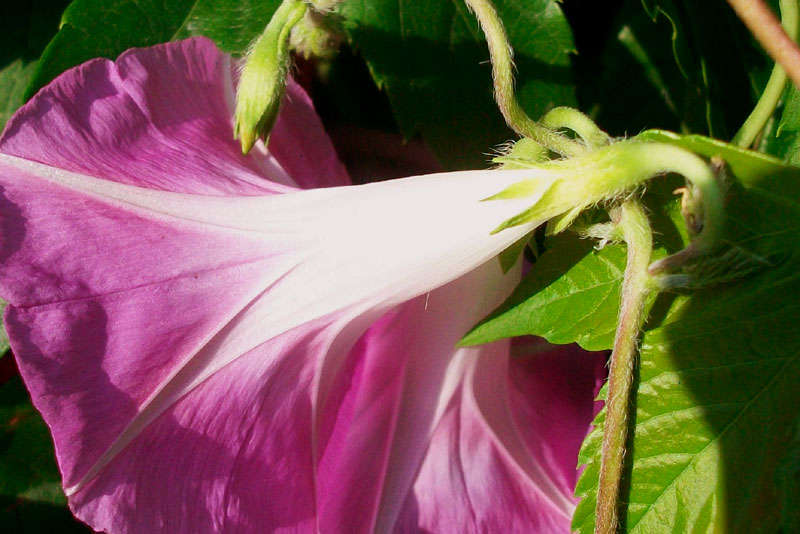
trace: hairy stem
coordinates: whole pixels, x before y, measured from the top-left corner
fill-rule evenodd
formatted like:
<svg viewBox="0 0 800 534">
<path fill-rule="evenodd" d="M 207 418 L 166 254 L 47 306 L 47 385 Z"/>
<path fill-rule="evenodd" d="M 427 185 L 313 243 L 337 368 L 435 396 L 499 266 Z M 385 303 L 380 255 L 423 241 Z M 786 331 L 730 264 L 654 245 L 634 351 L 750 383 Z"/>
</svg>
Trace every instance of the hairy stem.
<svg viewBox="0 0 800 534">
<path fill-rule="evenodd" d="M 588 148 L 593 149 L 609 144 L 611 140 L 610 136 L 599 128 L 590 118 L 581 112 L 575 109 L 567 107 L 558 107 L 551 110 L 542 117 L 541 122 L 544 126 L 552 129 L 561 128 L 567 128 L 575 132 L 584 142 Z"/>
<path fill-rule="evenodd" d="M 503 24 L 490 0 L 464 0 L 468 7 L 472 10 L 479 22 L 488 43 L 493 72 L 494 89 L 496 102 L 508 125 L 519 135 L 530 138 L 552 151 L 567 157 L 577 156 L 586 152 L 586 148 L 579 143 L 568 138 L 543 126 L 530 118 L 516 100 L 513 73 L 513 52 L 507 37 Z"/>
<path fill-rule="evenodd" d="M 786 33 L 775 15 L 763 0 L 727 0 L 740 18 L 767 52 L 786 72 L 795 85 L 800 87 L 800 49 L 792 38 Z"/>
<path fill-rule="evenodd" d="M 732 140 L 734 144 L 745 148 L 751 146 L 757 136 L 762 130 L 774 111 L 782 95 L 787 79 L 786 73 L 780 64 L 776 62 L 766 86 L 754 109 Z M 797 0 L 780 0 L 782 26 L 786 33 L 794 42 L 797 38 L 799 17 Z"/>
<path fill-rule="evenodd" d="M 603 429 L 603 440 L 596 513 L 595 534 L 614 534 L 618 528 L 619 497 L 620 483 L 623 471 L 631 398 L 631 394 L 639 333 L 644 320 L 644 304 L 650 288 L 648 270 L 652 249 L 652 232 L 646 215 L 638 200 L 628 200 L 611 215 L 617 219 L 627 245 L 627 260 L 622 291 L 622 299 L 618 324 L 611 358 L 606 406 L 606 417 Z"/>
<path fill-rule="evenodd" d="M 713 253 L 723 246 L 725 233 L 724 186 L 724 162 L 719 158 L 713 158 L 710 166 L 695 155 L 676 158 L 673 162 L 673 169 L 683 175 L 689 184 L 682 202 L 682 211 L 690 233 L 699 229 L 699 233 L 691 236 L 689 245 L 682 250 L 652 263 L 649 267 L 650 274 L 654 275 L 676 269 L 699 257 Z"/>
</svg>

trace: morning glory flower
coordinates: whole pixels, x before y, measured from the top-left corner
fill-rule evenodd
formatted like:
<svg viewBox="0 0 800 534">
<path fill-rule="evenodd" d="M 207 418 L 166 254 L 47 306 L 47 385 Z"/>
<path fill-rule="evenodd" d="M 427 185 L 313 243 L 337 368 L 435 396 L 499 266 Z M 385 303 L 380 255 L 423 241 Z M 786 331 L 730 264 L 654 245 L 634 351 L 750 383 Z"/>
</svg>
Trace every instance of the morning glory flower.
<svg viewBox="0 0 800 534">
<path fill-rule="evenodd" d="M 71 510 L 93 528 L 111 533 L 391 533 L 568 532 L 577 451 L 590 423 L 597 360 L 569 350 L 511 359 L 509 342 L 457 349 L 459 338 L 506 297 L 520 277 L 518 268 L 504 275 L 495 256 L 530 231 L 540 220 L 492 233 L 505 220 L 530 206 L 535 196 L 480 202 L 537 171 L 475 171 L 422 176 L 352 187 L 304 91 L 291 82 L 267 149 L 261 142 L 245 157 L 233 137 L 234 68 L 209 40 L 199 38 L 124 53 L 116 62 L 96 59 L 64 73 L 11 118 L 0 140 L 0 295 L 10 302 L 4 319 L 22 376 L 50 428 Z"/>
</svg>

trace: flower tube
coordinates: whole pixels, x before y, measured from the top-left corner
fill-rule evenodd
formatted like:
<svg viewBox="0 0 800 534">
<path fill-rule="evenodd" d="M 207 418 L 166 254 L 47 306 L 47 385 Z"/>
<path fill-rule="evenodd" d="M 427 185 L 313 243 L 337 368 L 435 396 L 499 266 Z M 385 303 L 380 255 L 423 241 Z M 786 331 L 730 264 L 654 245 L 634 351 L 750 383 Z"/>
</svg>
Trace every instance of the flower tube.
<svg viewBox="0 0 800 534">
<path fill-rule="evenodd" d="M 9 301 L 4 320 L 23 378 L 51 430 L 71 510 L 93 528 L 113 533 L 166 532 L 566 532 L 572 510 L 575 454 L 591 419 L 595 361 L 553 361 L 542 367 L 567 383 L 555 389 L 509 380 L 509 371 L 527 369 L 525 362 L 510 363 L 508 341 L 477 348 L 454 347 L 471 326 L 503 300 L 520 277 L 517 269 L 504 276 L 496 256 L 542 221 L 533 221 L 492 234 L 492 230 L 542 196 L 558 174 L 541 170 L 460 172 L 351 187 L 305 93 L 292 83 L 267 148 L 260 143 L 245 157 L 232 137 L 233 81 L 230 60 L 203 38 L 124 53 L 116 63 L 96 59 L 63 74 L 17 113 L 0 139 L 0 294 Z M 540 176 L 542 187 L 519 198 L 480 202 L 515 183 Z"/>
</svg>

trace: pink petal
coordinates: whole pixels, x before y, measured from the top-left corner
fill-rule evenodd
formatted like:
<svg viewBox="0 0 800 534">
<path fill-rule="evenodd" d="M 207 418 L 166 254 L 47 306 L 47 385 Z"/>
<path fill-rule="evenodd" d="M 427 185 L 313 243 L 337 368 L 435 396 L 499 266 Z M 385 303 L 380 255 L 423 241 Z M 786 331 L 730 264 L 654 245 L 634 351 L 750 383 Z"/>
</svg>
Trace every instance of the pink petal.
<svg viewBox="0 0 800 534">
<path fill-rule="evenodd" d="M 0 279 L 3 296 L 13 304 L 6 311 L 6 324 L 23 374 L 38 406 L 53 430 L 66 486 L 77 483 L 150 397 L 228 321 L 232 320 L 263 288 L 265 263 L 258 241 L 245 238 L 232 240 L 226 231 L 210 229 L 198 232 L 187 227 L 137 216 L 0 164 L 4 199 L 0 205 L 3 215 L 3 269 Z"/>
<path fill-rule="evenodd" d="M 322 333 L 325 321 L 344 321 L 351 330 L 350 345 L 377 317 L 350 325 L 365 309 L 374 314 L 469 272 L 517 239 L 519 232 L 493 236 L 488 232 L 507 216 L 502 204 L 478 202 L 516 174 L 470 173 L 415 178 L 366 186 L 297 192 L 254 198 L 217 199 L 146 190 L 65 172 L 0 154 L 0 184 L 5 190 L 3 232 L 7 247 L 0 287 L 11 303 L 5 318 L 21 371 L 38 406 L 53 431 L 59 462 L 77 514 L 95 525 L 126 533 L 124 524 L 104 524 L 129 495 L 121 493 L 127 476 L 139 476 L 125 455 L 155 438 L 147 437 L 185 401 L 191 413 L 216 411 L 220 396 L 195 394 L 204 383 L 247 383 L 243 380 L 225 381 L 223 371 L 261 346 L 258 359 L 274 369 L 286 354 L 317 369 L 328 368 L 350 349 L 307 351 L 281 340 L 297 341 L 292 333 L 305 326 Z M 308 406 L 324 406 L 327 381 L 314 379 L 314 391 L 306 396 Z M 439 210 L 439 198 L 459 185 L 446 211 Z M 92 489 L 115 497 L 111 501 L 81 497 Z M 171 521 L 189 521 L 192 510 L 170 507 L 182 511 Z M 314 462 L 292 455 L 297 464 L 313 471 Z M 229 414 L 225 420 L 245 429 L 250 424 Z M 314 451 L 315 437 L 297 437 Z M 124 523 L 157 519 L 144 514 Z M 245 520 L 254 513 L 248 508 L 235 517 Z M 320 416 L 315 414 L 306 423 L 314 429 Z M 279 409 L 269 402 L 264 409 L 272 413 Z M 142 483 L 160 485 L 157 476 Z M 421 211 L 411 219 L 405 219 L 415 208 Z M 213 510 L 210 516 L 220 518 L 226 514 Z M 244 477 L 257 471 L 248 465 Z M 374 224 L 363 226 L 360 216 Z M 276 434 L 272 427 L 263 436 Z"/>
<path fill-rule="evenodd" d="M 71 504 L 78 516 L 96 528 L 115 533 L 164 531 L 175 532 L 279 532 L 316 533 L 316 520 L 312 441 L 312 385 L 317 361 L 314 356 L 327 354 L 340 336 L 348 336 L 347 328 L 340 330 L 341 324 L 329 323 L 290 331 L 253 350 L 218 372 L 182 398 L 161 415 L 107 465 L 99 475 L 72 497 Z M 353 340 L 343 340 L 346 347 Z"/>
<path fill-rule="evenodd" d="M 350 355 L 349 370 L 339 378 L 339 394 L 332 395 L 321 432 L 322 454 L 319 469 L 319 507 L 321 531 L 357 533 L 390 532 L 413 483 L 434 429 L 457 384 L 453 377 L 464 364 L 488 348 L 455 349 L 455 345 L 472 325 L 503 299 L 519 276 L 515 273 L 504 278 L 496 261 L 490 262 L 447 285 L 394 309 L 371 327 Z"/>
<path fill-rule="evenodd" d="M 563 492 L 571 494 L 577 480 L 576 460 L 579 448 L 589 429 L 589 424 L 596 414 L 594 399 L 606 376 L 607 355 L 606 351 L 593 353 L 587 352 L 574 345 L 555 347 L 541 340 L 536 340 L 532 343 L 520 343 L 514 351 L 521 351 L 521 355 L 511 360 L 508 375 L 510 400 L 514 417 L 522 436 L 550 477 Z"/>
<path fill-rule="evenodd" d="M 232 137 L 232 112 L 234 89 L 230 56 L 222 54 L 209 39 L 198 38 L 126 52 L 115 62 L 103 59 L 92 60 L 62 75 L 42 90 L 10 120 L 0 141 L 0 151 L 68 170 L 129 184 L 168 191 L 217 195 L 253 195 L 285 190 L 274 183 L 312 187 L 349 184 L 349 178 L 339 162 L 308 97 L 296 83 L 290 82 L 286 101 L 274 130 L 274 150 L 269 154 L 260 142 L 250 156 L 243 156 L 239 145 Z"/>
<path fill-rule="evenodd" d="M 543 420 L 522 420 L 511 415 L 529 412 L 532 405 L 542 412 L 551 407 L 556 410 L 566 395 L 562 392 L 553 394 L 554 388 L 527 388 L 534 396 L 524 399 L 509 387 L 508 374 L 514 375 L 519 364 L 510 361 L 503 346 L 493 345 L 493 349 L 483 351 L 464 366 L 462 379 L 435 431 L 425 458 L 395 528 L 395 533 L 428 532 L 458 532 L 465 533 L 504 532 L 515 534 L 569 532 L 573 507 L 572 486 L 563 484 L 564 474 L 571 470 L 574 479 L 577 450 L 587 431 L 592 415 L 591 389 L 572 394 L 573 409 L 552 428 L 539 423 Z M 594 373 L 596 362 L 583 353 L 580 361 L 572 361 L 569 354 L 560 354 L 535 365 L 547 376 L 570 380 L 569 371 L 576 370 L 579 381 Z M 552 457 L 552 446 L 559 451 L 557 459 Z"/>
</svg>

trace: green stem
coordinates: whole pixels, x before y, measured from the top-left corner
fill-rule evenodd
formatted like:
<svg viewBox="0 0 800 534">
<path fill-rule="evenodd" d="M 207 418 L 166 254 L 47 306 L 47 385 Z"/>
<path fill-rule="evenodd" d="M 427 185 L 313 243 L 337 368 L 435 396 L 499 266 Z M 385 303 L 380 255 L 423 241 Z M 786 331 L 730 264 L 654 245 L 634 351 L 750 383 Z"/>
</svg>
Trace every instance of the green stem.
<svg viewBox="0 0 800 534">
<path fill-rule="evenodd" d="M 652 234 L 647 216 L 637 200 L 628 200 L 611 216 L 618 219 L 627 247 L 627 260 L 622 290 L 622 298 L 619 318 L 610 365 L 606 406 L 606 416 L 603 428 L 603 441 L 597 500 L 595 534 L 614 534 L 618 528 L 619 493 L 624 464 L 625 448 L 628 435 L 628 425 L 631 402 L 631 394 L 639 333 L 644 320 L 644 305 L 650 288 L 648 271 L 652 250 Z"/>
<path fill-rule="evenodd" d="M 650 275 L 675 269 L 700 256 L 711 254 L 722 246 L 725 233 L 724 189 L 722 178 L 724 163 L 720 158 L 712 158 L 711 166 L 693 154 L 688 153 L 678 161 L 673 161 L 673 170 L 683 175 L 689 183 L 687 195 L 682 210 L 691 234 L 697 220 L 701 221 L 699 234 L 692 236 L 689 246 L 680 251 L 652 263 L 649 268 Z"/>
<path fill-rule="evenodd" d="M 770 56 L 783 67 L 796 86 L 800 86 L 800 51 L 793 39 L 788 36 L 781 26 L 777 18 L 763 0 L 728 0 L 729 3 L 754 36 Z"/>
<path fill-rule="evenodd" d="M 494 90 L 496 102 L 508 125 L 519 135 L 530 138 L 552 151 L 567 157 L 577 156 L 586 152 L 586 148 L 580 144 L 543 126 L 530 118 L 518 103 L 515 96 L 513 73 L 513 53 L 502 22 L 490 0 L 464 0 L 468 7 L 472 10 L 479 22 L 488 44 L 493 71 Z"/>
<path fill-rule="evenodd" d="M 609 144 L 611 140 L 610 136 L 599 128 L 587 115 L 575 109 L 567 107 L 558 107 L 553 109 L 544 115 L 541 120 L 542 124 L 550 129 L 567 128 L 575 132 L 584 142 L 589 149 L 594 149 Z"/>
<path fill-rule="evenodd" d="M 732 142 L 741 147 L 750 147 L 759 133 L 763 130 L 766 123 L 772 115 L 782 95 L 787 79 L 785 71 L 777 61 L 773 68 L 771 75 L 759 100 L 748 118 L 734 137 Z M 780 6 L 783 28 L 788 36 L 792 41 L 796 40 L 798 32 L 798 22 L 800 18 L 798 14 L 798 0 L 780 0 Z"/>
</svg>

